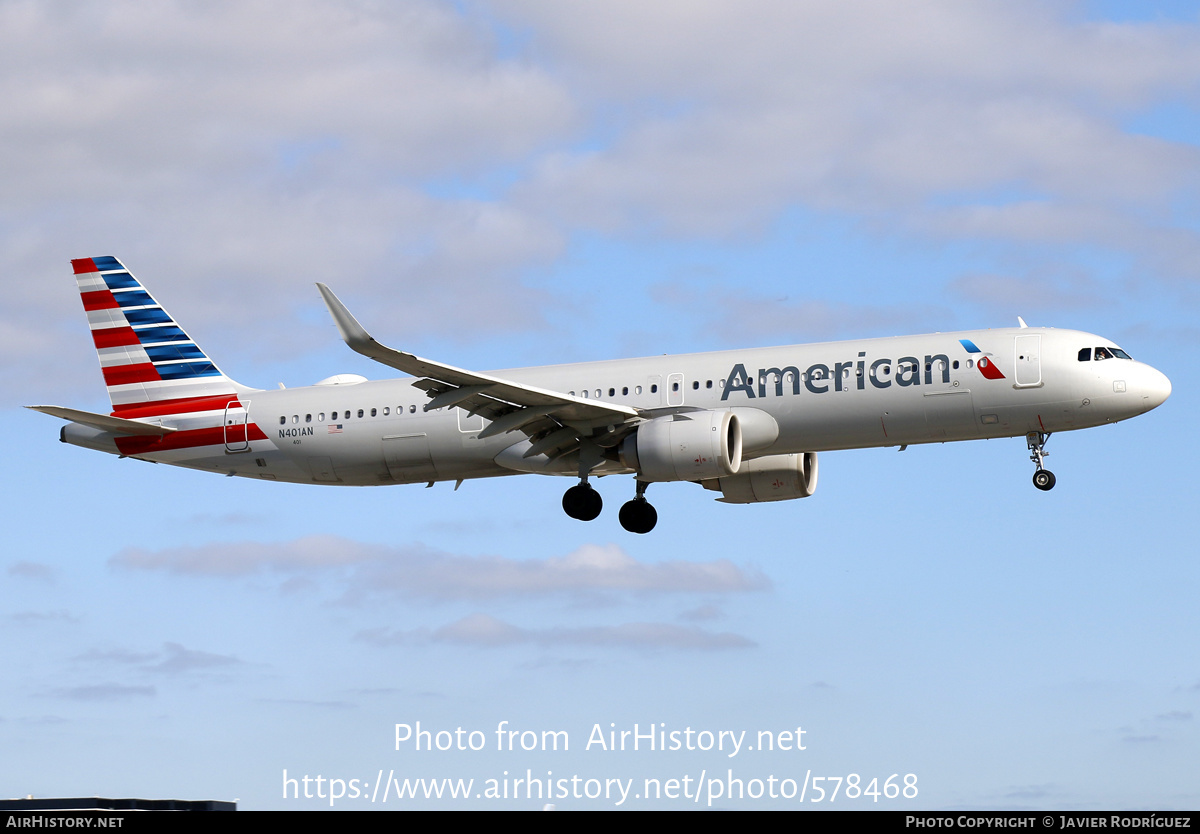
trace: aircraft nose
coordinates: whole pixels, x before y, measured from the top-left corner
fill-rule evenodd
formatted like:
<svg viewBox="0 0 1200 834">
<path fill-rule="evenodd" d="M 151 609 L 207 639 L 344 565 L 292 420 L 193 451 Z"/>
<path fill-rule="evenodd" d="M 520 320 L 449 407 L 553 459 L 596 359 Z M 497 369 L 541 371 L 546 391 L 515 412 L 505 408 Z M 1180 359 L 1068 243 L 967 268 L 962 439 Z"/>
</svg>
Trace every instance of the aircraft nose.
<svg viewBox="0 0 1200 834">
<path fill-rule="evenodd" d="M 1167 400 L 1172 391 L 1172 386 L 1170 381 L 1163 372 L 1146 365 L 1144 378 L 1141 385 L 1141 393 L 1146 403 L 1147 411 L 1157 407 Z"/>
</svg>

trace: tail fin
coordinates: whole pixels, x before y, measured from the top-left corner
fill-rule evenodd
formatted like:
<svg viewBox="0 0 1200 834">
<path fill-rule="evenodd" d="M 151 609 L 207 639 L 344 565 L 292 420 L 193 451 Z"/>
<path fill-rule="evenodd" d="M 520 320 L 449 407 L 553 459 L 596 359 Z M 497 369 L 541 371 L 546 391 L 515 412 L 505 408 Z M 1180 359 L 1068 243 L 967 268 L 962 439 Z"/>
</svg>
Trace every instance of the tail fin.
<svg viewBox="0 0 1200 834">
<path fill-rule="evenodd" d="M 240 392 L 248 390 L 223 374 L 209 358 L 116 258 L 105 256 L 72 260 L 73 267 L 115 416 L 130 417 L 161 413 L 194 411 L 207 405 L 222 408 Z"/>
</svg>

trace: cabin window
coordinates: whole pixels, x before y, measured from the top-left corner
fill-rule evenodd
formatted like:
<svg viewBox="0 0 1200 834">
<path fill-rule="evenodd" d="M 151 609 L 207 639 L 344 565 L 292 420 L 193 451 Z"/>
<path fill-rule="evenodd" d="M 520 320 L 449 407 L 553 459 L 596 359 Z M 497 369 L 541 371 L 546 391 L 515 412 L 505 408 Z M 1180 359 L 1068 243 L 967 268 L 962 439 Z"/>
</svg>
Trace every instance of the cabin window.
<svg viewBox="0 0 1200 834">
<path fill-rule="evenodd" d="M 699 381 L 697 380 L 693 382 L 693 390 L 698 390 L 700 386 Z"/>
<path fill-rule="evenodd" d="M 377 416 L 377 409 L 373 407 L 370 411 L 370 416 L 374 417 Z"/>
<path fill-rule="evenodd" d="M 390 413 L 390 408 L 388 407 L 384 407 L 383 410 L 383 415 L 387 417 Z"/>
<path fill-rule="evenodd" d="M 599 399 L 602 396 L 601 389 L 595 389 L 595 398 Z"/>
<path fill-rule="evenodd" d="M 650 390 L 651 393 L 656 393 L 658 392 L 658 388 L 657 384 L 652 384 Z"/>
<path fill-rule="evenodd" d="M 952 364 L 953 369 L 957 370 L 958 368 L 959 370 L 959 360 L 954 360 Z"/>
<path fill-rule="evenodd" d="M 587 399 L 589 396 L 589 392 L 587 389 L 583 389 L 581 393 L 582 394 L 582 398 Z"/>
<path fill-rule="evenodd" d="M 615 388 L 610 388 L 608 391 L 608 395 L 610 398 L 615 396 Z"/>
<path fill-rule="evenodd" d="M 680 386 L 678 382 L 674 382 L 673 384 L 672 382 L 672 390 L 673 392 L 677 392 L 680 390 Z"/>
<path fill-rule="evenodd" d="M 292 418 L 292 423 L 295 424 L 299 422 L 299 416 L 297 415 L 293 415 Z"/>
<path fill-rule="evenodd" d="M 640 385 L 635 387 L 635 394 L 640 395 L 642 394 L 642 385 L 641 387 Z"/>
<path fill-rule="evenodd" d="M 312 414 L 310 413 L 305 415 L 305 422 L 307 423 L 311 423 L 312 421 Z"/>
<path fill-rule="evenodd" d="M 358 418 L 363 418 L 364 416 L 364 410 L 362 409 L 358 409 L 357 414 Z"/>
<path fill-rule="evenodd" d="M 706 388 L 708 389 L 712 389 L 713 385 L 713 384 L 712 380 L 707 380 L 706 383 Z"/>
<path fill-rule="evenodd" d="M 285 425 L 286 423 L 286 416 L 281 416 L 280 419 L 280 425 Z"/>
<path fill-rule="evenodd" d="M 415 413 L 416 409 L 416 405 L 410 405 L 409 408 L 410 413 Z"/>
<path fill-rule="evenodd" d="M 324 422 L 325 420 L 325 414 L 323 413 L 319 413 L 318 416 L 318 422 Z"/>
<path fill-rule="evenodd" d="M 622 390 L 622 394 L 623 396 L 627 396 L 629 392 L 629 388 L 627 387 L 623 387 Z"/>
</svg>

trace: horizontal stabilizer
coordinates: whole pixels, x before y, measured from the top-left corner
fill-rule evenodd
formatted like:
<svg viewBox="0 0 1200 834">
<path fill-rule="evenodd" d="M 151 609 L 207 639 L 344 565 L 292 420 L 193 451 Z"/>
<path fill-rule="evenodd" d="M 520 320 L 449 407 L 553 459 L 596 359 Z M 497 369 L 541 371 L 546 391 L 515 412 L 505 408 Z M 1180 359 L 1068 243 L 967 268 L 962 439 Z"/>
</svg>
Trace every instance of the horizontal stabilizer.
<svg viewBox="0 0 1200 834">
<path fill-rule="evenodd" d="M 162 436 L 178 430 L 174 428 L 157 425 L 58 406 L 40 405 L 38 406 L 25 406 L 30 409 L 66 420 L 121 435 L 133 435 Z"/>
</svg>

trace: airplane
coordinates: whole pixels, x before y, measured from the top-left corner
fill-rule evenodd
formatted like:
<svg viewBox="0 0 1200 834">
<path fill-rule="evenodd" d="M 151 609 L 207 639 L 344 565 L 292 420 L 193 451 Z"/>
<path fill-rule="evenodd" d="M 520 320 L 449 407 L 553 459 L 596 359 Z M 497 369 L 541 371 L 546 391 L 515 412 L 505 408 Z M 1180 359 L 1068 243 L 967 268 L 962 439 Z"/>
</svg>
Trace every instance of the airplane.
<svg viewBox="0 0 1200 834">
<path fill-rule="evenodd" d="M 619 511 L 620 524 L 631 533 L 646 534 L 657 524 L 657 512 L 644 496 L 649 483 L 690 482 L 720 493 L 719 502 L 745 504 L 811 497 L 817 485 L 817 454 L 823 451 L 1024 436 L 1035 468 L 1033 483 L 1040 491 L 1053 488 L 1056 478 L 1043 464 L 1051 434 L 1108 424 L 1140 415 L 1162 404 L 1172 392 L 1166 375 L 1134 359 L 1108 339 L 1082 332 L 1028 326 L 1018 317 L 1019 327 L 532 367 L 480 373 L 426 359 L 376 342 L 326 285 L 316 284 L 342 338 L 352 350 L 410 376 L 372 382 L 357 374 L 340 374 L 302 388 L 265 390 L 246 387 L 228 378 L 116 258 L 105 256 L 71 261 L 112 405 L 109 415 L 56 406 L 28 407 L 68 421 L 59 434 L 65 443 L 137 459 L 269 481 L 354 486 L 455 481 L 527 473 L 578 478 L 561 499 L 567 516 L 586 521 L 600 516 L 603 501 L 588 478 L 633 474 L 636 494 Z"/>
</svg>

